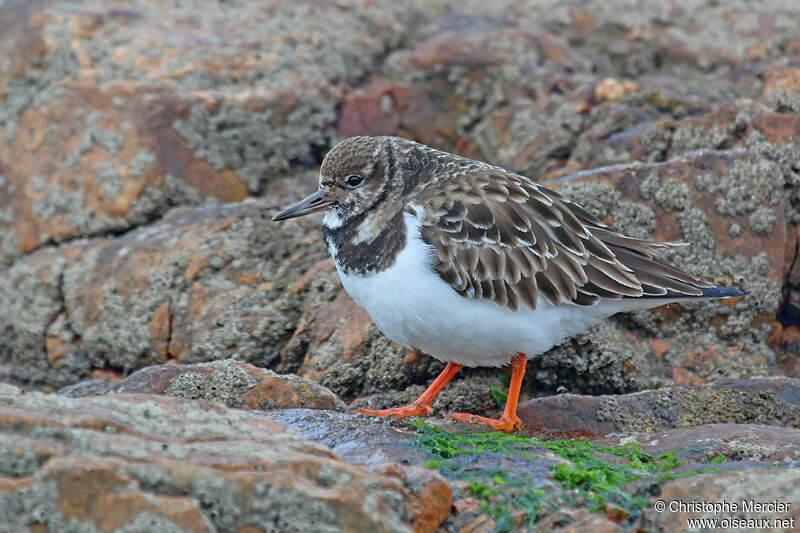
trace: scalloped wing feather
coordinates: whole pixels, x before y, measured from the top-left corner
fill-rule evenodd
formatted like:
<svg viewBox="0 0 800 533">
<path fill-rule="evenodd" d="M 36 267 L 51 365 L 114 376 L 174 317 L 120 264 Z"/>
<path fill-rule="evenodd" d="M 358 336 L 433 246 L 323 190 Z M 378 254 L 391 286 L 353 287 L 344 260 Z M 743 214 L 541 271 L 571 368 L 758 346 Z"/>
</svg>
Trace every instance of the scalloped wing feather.
<svg viewBox="0 0 800 533">
<path fill-rule="evenodd" d="M 437 260 L 434 268 L 444 280 L 465 297 L 490 300 L 501 306 L 515 310 L 522 306 L 535 309 L 539 296 L 556 305 L 567 302 L 583 306 L 592 306 L 603 300 L 673 296 L 695 297 L 703 295 L 703 289 L 716 286 L 688 274 L 655 258 L 654 253 L 661 249 L 682 244 L 631 238 L 607 228 L 601 221 L 567 198 L 524 177 L 486 164 L 463 160 L 458 172 L 451 173 L 448 179 L 434 181 L 414 196 L 413 202 L 422 206 L 421 238 L 434 247 Z"/>
</svg>

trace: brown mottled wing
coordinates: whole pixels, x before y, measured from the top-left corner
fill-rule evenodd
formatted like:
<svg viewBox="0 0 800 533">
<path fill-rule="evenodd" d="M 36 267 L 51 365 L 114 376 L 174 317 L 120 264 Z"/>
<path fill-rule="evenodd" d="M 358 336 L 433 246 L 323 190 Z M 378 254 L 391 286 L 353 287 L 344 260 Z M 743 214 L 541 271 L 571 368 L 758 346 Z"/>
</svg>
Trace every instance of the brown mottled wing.
<svg viewBox="0 0 800 533">
<path fill-rule="evenodd" d="M 435 247 L 437 260 L 435 267 L 440 276 L 458 292 L 466 297 L 491 300 L 499 305 L 515 310 L 521 305 L 534 309 L 540 296 L 555 305 L 565 302 L 591 306 L 602 299 L 617 299 L 629 297 L 701 296 L 701 288 L 713 286 L 654 258 L 653 251 L 676 244 L 630 238 L 610 230 L 602 222 L 579 206 L 559 194 L 523 177 L 488 165 L 472 164 L 461 167 L 461 175 L 433 183 L 420 192 L 416 199 L 425 210 L 421 228 L 421 239 Z"/>
</svg>

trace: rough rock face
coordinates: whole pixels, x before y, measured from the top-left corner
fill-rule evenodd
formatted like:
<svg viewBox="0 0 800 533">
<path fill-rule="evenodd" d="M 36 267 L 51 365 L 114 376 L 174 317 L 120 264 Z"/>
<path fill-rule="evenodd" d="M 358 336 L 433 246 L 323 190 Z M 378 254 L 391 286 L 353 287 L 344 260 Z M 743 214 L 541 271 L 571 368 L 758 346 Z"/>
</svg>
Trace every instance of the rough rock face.
<svg viewBox="0 0 800 533">
<path fill-rule="evenodd" d="M 498 163 L 551 183 L 615 226 L 636 235 L 683 240 L 691 244 L 666 256 L 692 272 L 744 289 L 740 301 L 679 306 L 618 317 L 535 360 L 529 373 L 528 392 L 567 390 L 582 394 L 628 392 L 656 385 L 775 374 L 800 375 L 800 334 L 793 322 L 800 276 L 793 274 L 798 195 L 797 34 L 790 29 L 800 14 L 776 3 L 656 8 L 645 3 L 623 11 L 583 0 L 552 6 L 513 0 L 497 5 L 408 3 L 402 10 L 388 2 L 260 2 L 222 7 L 136 1 L 122 10 L 100 1 L 80 8 L 54 1 L 3 3 L 0 41 L 9 53 L 0 66 L 0 243 L 0 340 L 0 376 L 46 388 L 58 388 L 87 378 L 119 375 L 149 364 L 237 359 L 316 380 L 357 405 L 383 406 L 411 400 L 442 366 L 423 354 L 407 353 L 388 341 L 342 291 L 313 219 L 271 224 L 272 209 L 314 188 L 314 166 L 337 136 L 394 133 Z M 444 409 L 492 410 L 489 385 L 502 386 L 504 376 L 493 370 L 464 371 L 436 404 Z M 220 205 L 255 193 L 267 195 L 260 202 Z M 713 22 L 716 31 L 695 27 L 698 15 Z"/>
<path fill-rule="evenodd" d="M 67 2 L 6 2 L 0 9 L 0 43 L 7 59 L 0 64 L 0 138 L 4 139 L 0 151 L 0 264 L 51 242 L 82 236 L 121 232 L 162 216 L 171 206 L 210 200 L 233 201 L 263 190 L 265 183 L 298 163 L 312 165 L 319 149 L 330 142 L 330 123 L 335 120 L 335 108 L 347 87 L 373 68 L 410 19 L 407 10 L 366 2 L 338 5 L 315 1 L 292 3 L 273 1 L 237 4 L 235 9 L 201 3 L 168 4 L 145 0 L 119 7 L 113 2 L 94 2 L 78 7 Z"/>
<path fill-rule="evenodd" d="M 466 424 L 432 420 L 415 432 L 401 422 L 388 423 L 364 417 L 319 411 L 289 409 L 272 412 L 270 416 L 301 433 L 304 437 L 328 446 L 347 461 L 373 469 L 387 460 L 413 465 L 427 461 L 426 466 L 439 470 L 453 489 L 453 508 L 440 530 L 444 531 L 640 531 L 685 531 L 686 518 L 709 516 L 701 512 L 655 512 L 656 501 L 746 501 L 792 503 L 782 512 L 724 513 L 718 517 L 743 517 L 800 521 L 800 509 L 796 509 L 798 470 L 793 467 L 800 458 L 800 429 L 795 428 L 746 423 L 747 415 L 738 418 L 745 423 L 714 423 L 712 414 L 696 426 L 643 432 L 587 441 L 541 441 L 519 437 L 502 437 L 470 433 L 475 429 Z M 599 471 L 605 471 L 606 483 L 617 483 L 620 477 L 631 476 L 619 489 L 627 495 L 616 501 L 610 493 L 600 498 L 586 490 Z M 632 453 L 647 463 L 657 457 L 668 463 L 652 469 L 658 461 L 625 473 L 631 459 L 626 453 Z M 601 482 L 594 488 L 600 492 L 610 489 Z M 681 416 L 690 413 L 682 407 L 675 408 Z M 586 509 L 599 501 L 593 513 Z"/>
<path fill-rule="evenodd" d="M 411 531 L 413 496 L 398 478 L 373 474 L 340 460 L 326 448 L 310 442 L 264 416 L 226 409 L 210 403 L 150 395 L 122 394 L 82 400 L 35 393 L 24 394 L 11 385 L 0 386 L 0 439 L 3 451 L 0 475 L 0 530 L 19 531 L 28 528 L 61 531 L 91 528 L 96 531 L 397 531 Z"/>
<path fill-rule="evenodd" d="M 568 460 L 577 484 L 587 482 L 579 464 L 525 441 L 509 458 L 493 450 L 479 479 L 468 478 L 475 456 L 448 447 L 454 438 L 342 414 L 346 406 L 384 407 L 408 402 L 418 395 L 444 364 L 392 344 L 343 291 L 313 218 L 271 223 L 275 210 L 314 190 L 318 165 L 328 148 L 342 136 L 392 133 L 507 167 L 561 190 L 611 225 L 636 236 L 688 242 L 663 256 L 691 272 L 743 290 L 741 299 L 680 305 L 618 316 L 530 361 L 522 409 L 529 433 L 594 436 L 620 432 L 654 454 L 674 452 L 694 474 L 722 455 L 732 464 L 668 481 L 652 472 L 619 490 L 633 498 L 777 498 L 798 485 L 789 463 L 798 461 L 796 380 L 800 375 L 800 262 L 796 260 L 800 206 L 800 7 L 782 0 L 713 2 L 571 1 L 326 0 L 209 2 L 0 0 L 0 380 L 48 392 L 68 387 L 60 398 L 3 389 L 0 519 L 0 528 L 131 530 L 247 530 L 249 517 L 280 516 L 277 529 L 308 528 L 297 516 L 320 516 L 314 527 L 445 531 L 674 529 L 684 518 L 629 505 L 632 500 L 605 502 L 597 510 L 570 504 L 593 493 L 555 484 L 554 467 Z M 507 374 L 493 369 L 464 369 L 444 390 L 433 407 L 493 415 L 501 404 Z M 288 484 L 313 511 L 284 514 L 270 484 L 286 482 L 286 471 L 300 476 Z M 262 409 L 365 470 L 255 414 L 228 408 Z M 269 446 L 296 452 L 284 471 Z M 527 490 L 527 474 L 552 500 Z M 419 438 L 444 447 L 423 454 Z M 495 480 L 491 465 L 517 472 Z M 355 495 L 337 494 L 348 475 Z M 287 407 L 313 407 L 341 412 L 286 411 Z M 163 427 L 146 418 L 145 411 L 166 417 Z M 336 521 L 355 508 L 356 525 Z M 224 450 L 214 436 L 238 443 Z M 103 393 L 104 398 L 64 398 Z"/>
<path fill-rule="evenodd" d="M 687 427 L 705 424 L 732 423 L 749 423 L 775 426 L 800 427 L 800 380 L 787 378 L 757 378 L 732 381 L 719 381 L 699 386 L 678 386 L 623 395 L 580 396 L 569 394 L 536 398 L 519 404 L 518 413 L 522 421 L 521 433 L 545 438 L 582 437 L 599 437 L 607 434 L 652 432 L 656 430 Z"/>
<path fill-rule="evenodd" d="M 284 408 L 303 404 L 297 396 L 284 398 L 276 410 L 244 412 L 205 402 L 159 396 L 198 390 L 199 376 L 205 377 L 203 396 L 211 401 L 248 407 L 247 399 L 276 377 L 262 373 L 262 385 L 247 390 L 247 379 L 259 374 L 252 367 L 226 360 L 210 364 L 153 367 L 100 390 L 94 381 L 71 387 L 62 394 L 106 394 L 100 397 L 78 399 L 34 393 L 24 394 L 6 385 L 0 397 L 0 437 L 7 451 L 0 458 L 0 508 L 8 518 L 2 527 L 41 524 L 53 530 L 88 522 L 100 530 L 174 527 L 176 531 L 231 529 L 235 523 L 249 523 L 255 532 L 310 527 L 312 500 L 320 499 L 351 517 L 353 498 L 342 504 L 341 469 L 360 472 L 357 483 L 381 482 L 378 498 L 390 503 L 400 524 L 415 531 L 606 530 L 675 530 L 676 514 L 652 512 L 656 501 L 704 499 L 792 501 L 797 475 L 792 467 L 800 458 L 798 380 L 773 378 L 607 397 L 576 399 L 570 395 L 544 398 L 519 406 L 526 434 L 541 420 L 565 434 L 577 419 L 581 427 L 615 436 L 585 441 L 544 441 L 527 437 L 475 433 L 475 426 L 434 418 L 413 424 L 327 410 Z M 296 496 L 293 521 L 261 512 L 275 494 L 254 489 L 276 470 L 300 485 L 311 475 L 318 487 Z M 367 531 L 369 522 L 335 522 L 326 531 Z M 797 510 L 786 513 L 752 513 L 747 516 L 798 520 Z M 596 486 L 588 471 L 613 476 Z M 50 504 L 35 503 L 46 488 Z M 677 514 L 680 519 L 704 516 L 700 513 Z M 285 462 L 302 461 L 301 471 Z M 205 480 L 210 476 L 222 477 L 214 484 Z M 228 497 L 216 496 L 216 489 L 225 490 Z"/>
<path fill-rule="evenodd" d="M 80 397 L 102 394 L 129 394 L 136 393 L 159 394 L 188 399 L 199 399 L 234 408 L 268 410 L 283 408 L 302 408 L 344 411 L 347 407 L 334 393 L 315 382 L 290 374 L 280 375 L 268 370 L 230 360 L 190 365 L 159 365 L 147 367 L 119 381 L 99 379 L 79 383 L 62 389 L 59 394 L 71 397 Z"/>
</svg>

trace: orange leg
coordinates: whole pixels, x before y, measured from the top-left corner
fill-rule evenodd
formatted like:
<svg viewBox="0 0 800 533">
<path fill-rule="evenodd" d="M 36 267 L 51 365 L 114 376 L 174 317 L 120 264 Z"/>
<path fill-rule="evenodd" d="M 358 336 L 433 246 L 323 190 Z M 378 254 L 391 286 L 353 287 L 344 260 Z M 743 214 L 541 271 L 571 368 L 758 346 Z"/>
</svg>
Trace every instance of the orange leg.
<svg viewBox="0 0 800 533">
<path fill-rule="evenodd" d="M 357 412 L 370 415 L 382 417 L 391 416 L 398 418 L 413 416 L 427 416 L 432 409 L 431 403 L 443 388 L 448 381 L 463 367 L 461 365 L 450 362 L 445 368 L 439 376 L 434 381 L 423 393 L 420 397 L 409 405 L 404 407 L 381 410 L 358 409 Z"/>
<path fill-rule="evenodd" d="M 521 420 L 517 417 L 516 412 L 522 380 L 525 370 L 527 359 L 526 354 L 520 354 L 511 360 L 512 376 L 508 391 L 508 396 L 504 411 L 500 419 L 495 419 L 483 417 L 466 413 L 448 413 L 443 415 L 448 418 L 473 423 L 483 423 L 498 431 L 511 432 L 521 424 Z"/>
</svg>

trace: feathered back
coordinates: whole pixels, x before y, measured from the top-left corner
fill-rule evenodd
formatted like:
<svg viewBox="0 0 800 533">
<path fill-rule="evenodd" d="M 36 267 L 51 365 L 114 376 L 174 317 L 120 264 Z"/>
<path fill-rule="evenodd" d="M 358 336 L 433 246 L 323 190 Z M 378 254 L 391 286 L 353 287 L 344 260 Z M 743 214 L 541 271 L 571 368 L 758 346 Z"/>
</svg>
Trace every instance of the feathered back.
<svg viewBox="0 0 800 533">
<path fill-rule="evenodd" d="M 606 227 L 600 220 L 563 196 L 524 177 L 490 165 L 452 156 L 459 168 L 445 181 L 437 181 L 421 189 L 414 200 L 425 212 L 421 225 L 421 238 L 435 248 L 437 261 L 435 267 L 440 276 L 458 292 L 466 297 L 489 300 L 515 311 L 521 305 L 534 309 L 540 296 L 555 305 L 565 302 L 586 306 L 594 305 L 602 299 L 685 297 L 703 297 L 705 289 L 716 287 L 653 257 L 658 249 L 681 244 L 627 237 Z"/>
</svg>

